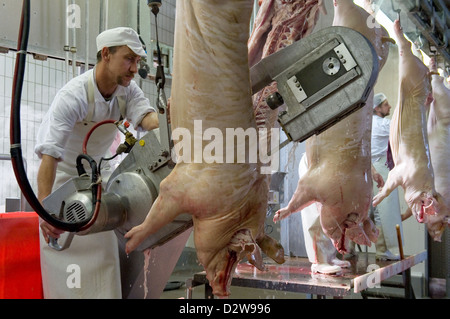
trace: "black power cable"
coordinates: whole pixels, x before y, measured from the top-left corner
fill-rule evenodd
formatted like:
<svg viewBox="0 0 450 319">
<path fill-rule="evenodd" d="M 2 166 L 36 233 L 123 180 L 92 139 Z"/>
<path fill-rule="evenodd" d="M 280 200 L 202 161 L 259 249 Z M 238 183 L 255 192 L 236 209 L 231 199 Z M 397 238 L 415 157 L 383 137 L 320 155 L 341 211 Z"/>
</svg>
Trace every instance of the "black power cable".
<svg viewBox="0 0 450 319">
<path fill-rule="evenodd" d="M 24 165 L 21 146 L 20 108 L 24 76 L 30 25 L 30 0 L 23 0 L 21 20 L 18 39 L 18 44 L 13 83 L 11 112 L 10 127 L 10 149 L 12 165 L 17 181 L 22 192 L 30 205 L 41 218 L 53 226 L 65 231 L 76 232 L 89 222 L 89 220 L 73 223 L 64 222 L 47 212 L 36 197 L 27 177 Z"/>
</svg>

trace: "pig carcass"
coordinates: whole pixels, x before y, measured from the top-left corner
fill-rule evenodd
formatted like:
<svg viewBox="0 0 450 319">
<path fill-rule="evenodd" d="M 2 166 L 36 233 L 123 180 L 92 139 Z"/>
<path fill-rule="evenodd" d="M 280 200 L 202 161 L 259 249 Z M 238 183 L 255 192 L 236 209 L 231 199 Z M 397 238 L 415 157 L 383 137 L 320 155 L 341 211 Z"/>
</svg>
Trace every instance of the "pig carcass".
<svg viewBox="0 0 450 319">
<path fill-rule="evenodd" d="M 228 144 L 228 129 L 236 128 L 248 132 L 257 129 L 252 106 L 247 44 L 249 36 L 249 25 L 253 2 L 249 0 L 178 0 L 177 4 L 175 33 L 174 74 L 172 85 L 171 108 L 172 135 L 178 155 L 177 163 L 173 170 L 160 185 L 160 193 L 143 223 L 130 230 L 125 236 L 128 240 L 125 250 L 130 251 L 136 248 L 141 241 L 182 213 L 193 214 L 194 240 L 198 258 L 206 270 L 207 278 L 216 296 L 228 296 L 232 275 L 237 264 L 245 256 L 262 270 L 259 248 L 277 262 L 284 262 L 283 248 L 263 232 L 268 200 L 268 181 L 260 172 L 260 163 L 249 160 L 250 156 L 242 161 L 238 161 L 237 143 Z"/>
<path fill-rule="evenodd" d="M 371 246 L 371 242 L 375 242 L 379 232 L 368 216 L 369 206 L 372 200 L 371 151 L 371 145 L 372 91 L 365 106 L 322 133 L 308 139 L 306 143 L 306 154 L 309 167 L 305 175 L 300 179 L 296 190 L 287 207 L 281 209 L 275 214 L 274 221 L 277 221 L 299 211 L 315 202 L 319 203 L 320 215 L 320 221 L 325 234 L 331 238 L 336 248 L 343 253 L 347 251 L 346 241 L 349 239 L 359 244 Z M 386 29 L 370 27 L 367 22 L 372 18 L 366 11 L 356 5 L 350 0 L 336 0 L 334 4 L 334 18 L 333 25 L 348 27 L 360 32 L 372 43 L 379 57 L 379 70 L 384 65 L 389 51 L 386 41 L 388 39 Z"/>
<path fill-rule="evenodd" d="M 431 85 L 432 89 L 433 101 L 430 106 L 427 125 L 431 161 L 434 173 L 435 181 L 435 189 L 442 198 L 442 204 L 437 214 L 428 216 L 426 221 L 428 230 L 432 238 L 436 240 L 440 240 L 441 235 L 444 230 L 449 218 L 450 210 L 450 116 L 450 90 L 444 84 L 444 78 L 437 73 L 437 67 L 433 58 L 430 68 L 432 75 Z"/>
<path fill-rule="evenodd" d="M 373 199 L 374 207 L 395 188 L 401 185 L 405 192 L 405 200 L 412 213 L 419 222 L 429 222 L 428 231 L 434 240 L 439 240 L 443 230 L 443 223 L 435 220 L 440 210 L 444 205 L 442 197 L 436 192 L 434 173 L 430 155 L 430 148 L 427 131 L 426 106 L 430 102 L 431 94 L 430 78 L 428 68 L 411 52 L 411 44 L 404 36 L 398 19 L 394 24 L 394 28 L 398 42 L 399 50 L 399 100 L 391 120 L 390 143 L 395 166 L 390 172 L 383 188 Z M 440 149 L 435 143 L 436 162 L 440 162 Z"/>
</svg>

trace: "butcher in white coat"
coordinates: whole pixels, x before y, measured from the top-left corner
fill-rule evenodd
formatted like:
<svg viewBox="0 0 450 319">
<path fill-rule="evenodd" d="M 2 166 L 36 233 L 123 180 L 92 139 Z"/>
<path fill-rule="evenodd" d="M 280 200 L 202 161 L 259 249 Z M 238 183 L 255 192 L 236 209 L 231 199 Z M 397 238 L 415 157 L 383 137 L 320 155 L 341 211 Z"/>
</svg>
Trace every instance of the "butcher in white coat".
<svg viewBox="0 0 450 319">
<path fill-rule="evenodd" d="M 149 130 L 158 127 L 157 114 L 133 79 L 140 59 L 146 55 L 136 32 L 130 28 L 121 27 L 104 31 L 97 37 L 98 63 L 94 68 L 71 80 L 58 92 L 39 129 L 35 151 L 42 161 L 38 172 L 38 197 L 41 201 L 70 178 L 78 176 L 75 166 L 77 156 L 82 153 L 82 146 L 85 136 L 96 123 L 109 119 L 119 120 L 122 115 L 138 129 Z M 65 239 L 66 233 L 41 220 L 40 224 L 41 268 L 45 298 L 121 298 L 121 286 L 117 239 L 113 231 L 109 231 L 81 236 L 75 236 L 69 248 L 62 251 L 57 251 L 47 245 L 49 237 Z M 106 154 L 116 136 L 117 128 L 113 125 L 102 125 L 92 134 L 87 147 L 87 153 L 97 161 Z"/>
<path fill-rule="evenodd" d="M 372 210 L 375 223 L 379 231 L 379 235 L 376 244 L 376 257 L 380 259 L 391 260 L 397 260 L 400 258 L 396 230 L 396 224 L 401 225 L 401 216 L 397 189 L 396 189 L 376 207 L 372 207 Z M 379 93 L 374 95 L 373 108 L 372 126 L 371 147 L 372 163 L 377 172 L 386 180 L 389 174 L 388 159 L 387 160 L 390 126 L 390 119 L 386 117 L 390 114 L 391 107 L 385 94 Z M 374 180 L 374 194 L 378 194 L 378 186 Z"/>
</svg>

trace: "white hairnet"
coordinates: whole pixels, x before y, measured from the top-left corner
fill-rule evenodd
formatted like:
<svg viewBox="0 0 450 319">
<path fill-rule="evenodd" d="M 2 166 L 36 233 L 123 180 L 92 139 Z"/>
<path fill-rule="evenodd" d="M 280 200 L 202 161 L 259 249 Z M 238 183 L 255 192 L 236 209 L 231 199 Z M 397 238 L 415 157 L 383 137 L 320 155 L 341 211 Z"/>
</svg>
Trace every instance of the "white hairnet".
<svg viewBox="0 0 450 319">
<path fill-rule="evenodd" d="M 373 102 L 373 108 L 377 107 L 378 106 L 384 102 L 387 98 L 385 94 L 383 93 L 378 93 L 374 95 Z"/>
<path fill-rule="evenodd" d="M 103 49 L 103 47 L 107 47 L 127 45 L 134 53 L 140 56 L 144 57 L 148 56 L 143 48 L 138 35 L 132 28 L 126 27 L 116 27 L 118 28 L 111 29 L 104 31 L 97 36 L 96 40 L 97 48 L 97 52 Z"/>
</svg>

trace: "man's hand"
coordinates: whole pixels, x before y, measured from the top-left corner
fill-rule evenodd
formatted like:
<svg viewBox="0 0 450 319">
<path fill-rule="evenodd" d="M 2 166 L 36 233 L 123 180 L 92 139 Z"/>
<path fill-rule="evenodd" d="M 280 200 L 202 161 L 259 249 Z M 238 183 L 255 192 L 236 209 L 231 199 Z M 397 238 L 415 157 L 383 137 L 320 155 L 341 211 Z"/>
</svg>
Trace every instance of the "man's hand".
<svg viewBox="0 0 450 319">
<path fill-rule="evenodd" d="M 377 183 L 377 186 L 380 190 L 384 185 L 384 180 L 382 176 L 378 173 L 373 165 L 371 165 L 371 172 L 373 181 Z"/>
<path fill-rule="evenodd" d="M 42 230 L 43 235 L 46 242 L 49 243 L 49 237 L 58 238 L 59 238 L 62 233 L 64 233 L 64 231 L 57 228 L 51 225 L 45 221 L 44 220 L 40 219 L 40 226 Z"/>
</svg>

